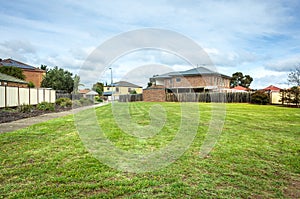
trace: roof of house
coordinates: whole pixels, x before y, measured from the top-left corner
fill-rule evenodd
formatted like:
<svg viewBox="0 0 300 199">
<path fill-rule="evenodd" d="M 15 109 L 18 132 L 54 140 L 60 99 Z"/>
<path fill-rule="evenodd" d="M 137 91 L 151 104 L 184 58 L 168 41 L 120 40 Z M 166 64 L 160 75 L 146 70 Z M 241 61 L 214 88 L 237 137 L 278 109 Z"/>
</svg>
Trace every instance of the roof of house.
<svg viewBox="0 0 300 199">
<path fill-rule="evenodd" d="M 42 70 L 40 69 L 35 67 L 21 62 L 15 60 L 8 58 L 10 59 L 6 59 L 0 60 L 0 66 L 12 66 L 17 67 L 22 69 L 37 70 Z"/>
<path fill-rule="evenodd" d="M 98 93 L 92 90 L 88 92 L 87 91 L 86 95 L 98 95 Z"/>
<path fill-rule="evenodd" d="M 0 73 L 0 81 L 9 82 L 19 83 L 22 84 L 27 84 L 29 83 L 25 81 L 14 77 L 6 74 Z"/>
<path fill-rule="evenodd" d="M 142 88 L 142 87 L 126 81 L 118 81 L 120 82 L 116 82 L 114 83 L 109 85 L 109 86 L 120 87 L 125 87 L 138 88 Z"/>
<path fill-rule="evenodd" d="M 246 88 L 241 86 L 237 86 L 231 89 L 237 90 L 246 91 L 248 89 Z"/>
<path fill-rule="evenodd" d="M 172 78 L 174 76 L 189 76 L 206 75 L 220 75 L 227 78 L 231 78 L 229 76 L 221 74 L 217 72 L 204 67 L 198 67 L 196 68 L 190 69 L 185 71 L 171 72 L 156 76 L 152 77 L 155 79 L 160 78 Z"/>
<path fill-rule="evenodd" d="M 271 85 L 267 87 L 262 90 L 269 91 L 279 91 L 282 89 L 273 85 Z"/>
<path fill-rule="evenodd" d="M 91 91 L 90 89 L 84 89 L 77 91 L 81 94 L 85 94 Z"/>
</svg>

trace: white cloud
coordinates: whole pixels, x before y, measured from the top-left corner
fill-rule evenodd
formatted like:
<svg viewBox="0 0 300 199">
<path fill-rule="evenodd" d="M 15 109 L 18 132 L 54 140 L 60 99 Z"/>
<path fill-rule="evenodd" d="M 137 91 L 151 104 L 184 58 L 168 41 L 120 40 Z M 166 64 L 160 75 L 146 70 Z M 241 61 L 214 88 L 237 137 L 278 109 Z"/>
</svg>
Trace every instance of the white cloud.
<svg viewBox="0 0 300 199">
<path fill-rule="evenodd" d="M 289 72 L 295 69 L 296 67 L 296 66 L 300 65 L 300 54 L 296 55 L 294 55 L 294 56 L 282 59 L 279 59 L 266 63 L 266 67 L 267 69 L 282 72 Z"/>
</svg>

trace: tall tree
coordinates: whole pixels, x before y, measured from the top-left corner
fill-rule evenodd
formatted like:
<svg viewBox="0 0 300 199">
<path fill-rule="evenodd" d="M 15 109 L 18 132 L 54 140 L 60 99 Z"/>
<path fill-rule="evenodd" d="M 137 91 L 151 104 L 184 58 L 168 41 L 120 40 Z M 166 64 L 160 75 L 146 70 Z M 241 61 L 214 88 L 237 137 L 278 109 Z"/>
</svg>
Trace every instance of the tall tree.
<svg viewBox="0 0 300 199">
<path fill-rule="evenodd" d="M 300 64 L 297 66 L 296 66 L 295 70 L 288 74 L 288 82 L 291 83 L 291 84 L 299 87 L 300 85 Z"/>
<path fill-rule="evenodd" d="M 79 76 L 76 74 L 75 73 L 74 80 L 74 86 L 73 93 L 77 94 L 79 89 L 79 86 L 84 86 L 84 84 L 81 84 L 80 81 L 80 76 Z"/>
<path fill-rule="evenodd" d="M 74 80 L 72 76 L 72 73 L 68 71 L 61 68 L 59 68 L 56 66 L 52 69 L 47 70 L 46 74 L 43 79 L 41 85 L 43 87 L 56 89 L 54 90 L 63 90 L 69 92 L 67 93 L 71 93 L 73 91 L 74 85 Z"/>
<path fill-rule="evenodd" d="M 9 66 L 4 66 L 0 67 L 0 73 L 6 74 L 17 78 L 23 80 L 25 80 L 26 77 L 25 76 L 23 73 L 22 69 L 18 68 L 19 67 Z"/>
<path fill-rule="evenodd" d="M 104 83 L 98 82 L 94 84 L 93 85 L 92 90 L 96 91 L 99 95 L 102 95 L 104 85 L 102 84 Z"/>
<path fill-rule="evenodd" d="M 230 86 L 233 87 L 238 86 L 242 86 L 246 88 L 249 88 L 251 83 L 252 83 L 253 79 L 250 75 L 243 75 L 243 73 L 241 72 L 237 72 L 233 74 L 232 75 L 230 82 Z"/>
</svg>

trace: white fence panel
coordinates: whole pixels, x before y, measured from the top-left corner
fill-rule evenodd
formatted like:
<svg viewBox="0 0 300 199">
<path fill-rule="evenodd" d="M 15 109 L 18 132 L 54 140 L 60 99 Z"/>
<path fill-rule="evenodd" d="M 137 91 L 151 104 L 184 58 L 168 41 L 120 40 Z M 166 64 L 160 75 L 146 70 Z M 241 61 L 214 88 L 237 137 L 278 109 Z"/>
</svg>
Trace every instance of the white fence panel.
<svg viewBox="0 0 300 199">
<path fill-rule="evenodd" d="M 39 103 L 44 101 L 52 103 L 55 103 L 56 97 L 56 91 L 54 90 L 39 88 L 30 88 L 32 89 L 27 88 L 23 88 L 4 86 L 0 86 L 0 108 L 9 107 L 13 107 L 18 106 L 24 104 L 28 104 L 35 105 Z"/>
<path fill-rule="evenodd" d="M 0 87 L 0 107 L 5 107 L 5 97 L 6 99 L 5 92 L 5 87 Z"/>
<path fill-rule="evenodd" d="M 18 106 L 18 100 L 19 102 L 18 95 L 18 88 L 16 87 L 8 87 L 6 89 L 8 90 L 6 91 L 7 97 L 6 95 L 7 102 L 7 106 Z"/>
<path fill-rule="evenodd" d="M 27 88 L 19 88 L 20 105 L 25 104 L 29 104 L 29 89 Z"/>
<path fill-rule="evenodd" d="M 30 91 L 30 103 L 31 105 L 35 105 L 38 104 L 38 97 L 37 93 L 38 95 L 37 89 L 32 88 L 28 91 Z"/>
<path fill-rule="evenodd" d="M 50 100 L 50 102 L 53 103 L 55 103 L 56 99 L 56 91 L 54 90 L 49 90 L 50 94 L 51 93 L 50 97 L 51 95 Z"/>
</svg>

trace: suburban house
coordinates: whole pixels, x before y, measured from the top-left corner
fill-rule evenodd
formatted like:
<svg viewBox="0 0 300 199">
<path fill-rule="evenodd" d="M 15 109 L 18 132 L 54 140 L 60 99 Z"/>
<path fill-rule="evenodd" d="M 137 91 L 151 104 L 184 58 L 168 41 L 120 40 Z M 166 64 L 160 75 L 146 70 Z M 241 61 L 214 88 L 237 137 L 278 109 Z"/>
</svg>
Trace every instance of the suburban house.
<svg viewBox="0 0 300 199">
<path fill-rule="evenodd" d="M 161 75 L 153 76 L 150 80 L 152 86 L 148 88 L 143 91 L 143 95 L 144 101 L 165 101 L 166 93 L 191 93 L 193 92 L 198 93 L 216 91 L 221 91 L 225 89 L 230 89 L 230 77 L 216 72 L 204 67 L 198 67 L 189 70 L 183 71 L 166 73 Z"/>
<path fill-rule="evenodd" d="M 22 69 L 23 73 L 25 76 L 25 81 L 28 82 L 32 82 L 37 88 L 41 87 L 41 83 L 43 79 L 43 77 L 46 73 L 46 71 L 35 67 L 15 60 L 8 58 L 10 59 L 0 59 L 0 67 L 5 66 L 13 66 Z"/>
<path fill-rule="evenodd" d="M 271 85 L 267 87 L 261 90 L 263 90 L 263 91 L 269 94 L 270 98 L 270 103 L 275 104 L 279 104 L 283 103 L 281 101 L 281 93 L 280 95 L 281 88 L 277 87 L 273 85 Z"/>
<path fill-rule="evenodd" d="M 27 88 L 28 86 L 28 82 L 25 81 L 6 74 L 0 73 L 0 86 L 5 86 L 18 87 L 22 87 Z"/>
<path fill-rule="evenodd" d="M 111 84 L 107 86 L 104 86 L 103 91 L 103 96 L 108 96 L 109 100 L 117 100 L 119 99 L 119 95 L 132 94 L 141 94 L 143 91 L 142 87 L 126 81 L 120 81 Z"/>
</svg>

